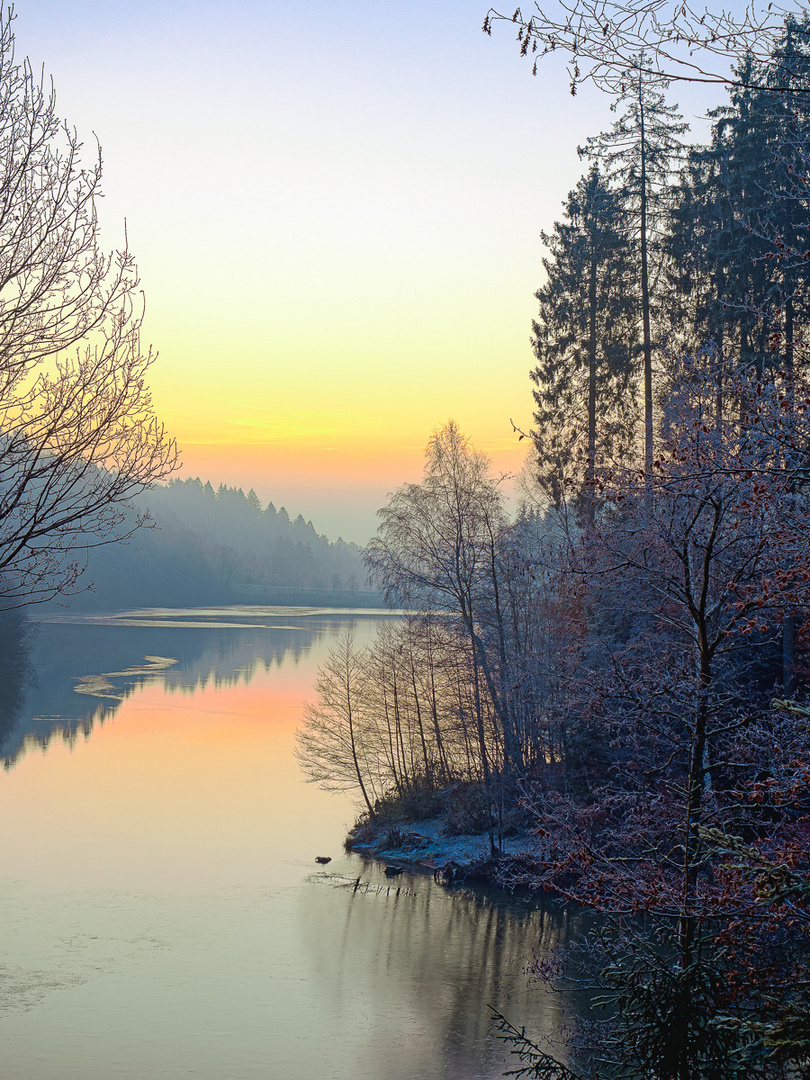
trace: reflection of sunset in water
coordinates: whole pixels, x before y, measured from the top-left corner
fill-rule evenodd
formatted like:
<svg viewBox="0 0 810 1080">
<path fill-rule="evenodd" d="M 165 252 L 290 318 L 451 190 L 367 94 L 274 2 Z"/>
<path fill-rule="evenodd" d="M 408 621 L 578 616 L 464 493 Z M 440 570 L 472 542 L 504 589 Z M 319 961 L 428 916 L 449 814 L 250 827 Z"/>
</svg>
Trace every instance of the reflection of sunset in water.
<svg viewBox="0 0 810 1080">
<path fill-rule="evenodd" d="M 6 838 L 5 873 L 41 883 L 134 887 L 146 878 L 155 889 L 197 889 L 293 883 L 312 870 L 315 854 L 337 855 L 354 812 L 352 801 L 303 784 L 292 755 L 293 737 L 320 661 L 333 638 L 317 641 L 301 659 L 269 668 L 257 662 L 232 684 L 211 679 L 202 687 L 165 686 L 162 678 L 153 678 L 133 691 L 110 717 L 72 747 L 57 739 L 43 753 L 33 749 L 0 782 L 0 815 L 27 824 Z"/>
<path fill-rule="evenodd" d="M 506 1050 L 491 1036 L 488 1003 L 555 1040 L 566 1010 L 560 1001 L 532 993 L 524 959 L 537 946 L 545 953 L 570 930 L 560 909 L 544 912 L 509 898 L 443 890 L 428 876 L 403 874 L 391 882 L 378 866 L 342 852 L 343 837 L 355 813 L 349 796 L 331 796 L 304 782 L 291 750 L 301 711 L 328 648 L 350 627 L 359 643 L 375 633 L 379 619 L 300 612 L 245 628 L 244 612 L 233 609 L 54 623 L 43 627 L 31 656 L 40 679 L 5 740 L 7 771 L 0 775 L 0 815 L 5 822 L 0 897 L 4 926 L 0 1004 L 3 1074 L 18 1080 L 170 1080 L 271 1080 L 328 1073 L 338 1080 L 497 1080 L 506 1066 Z M 326 868 L 315 865 L 316 855 L 333 857 Z"/>
</svg>

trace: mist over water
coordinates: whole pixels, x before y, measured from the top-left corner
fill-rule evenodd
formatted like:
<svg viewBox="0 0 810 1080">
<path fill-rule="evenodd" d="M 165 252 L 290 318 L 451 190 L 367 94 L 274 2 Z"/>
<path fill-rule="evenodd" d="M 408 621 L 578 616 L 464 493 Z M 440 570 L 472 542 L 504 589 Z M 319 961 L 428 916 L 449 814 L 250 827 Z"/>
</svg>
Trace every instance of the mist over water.
<svg viewBox="0 0 810 1080">
<path fill-rule="evenodd" d="M 356 812 L 353 801 L 304 784 L 291 750 L 301 711 L 329 645 L 350 626 L 360 641 L 372 635 L 381 616 L 290 609 L 234 608 L 151 611 L 42 623 L 27 656 L 21 649 L 19 685 L 6 714 L 2 748 L 7 770 L 0 778 L 0 813 L 5 824 L 0 904 L 5 929 L 0 984 L 0 1024 L 6 1076 L 26 1080 L 192 1077 L 207 1080 L 329 1075 L 340 1080 L 472 1080 L 500 1076 L 508 1058 L 489 1028 L 489 1004 L 556 1042 L 568 1001 L 532 988 L 526 961 L 576 931 L 565 912 L 469 891 L 446 892 L 422 874 L 386 879 L 377 866 L 342 852 L 342 839 Z M 328 867 L 316 867 L 315 855 L 332 856 Z M 26 665 L 35 671 L 36 685 L 28 685 Z"/>
</svg>

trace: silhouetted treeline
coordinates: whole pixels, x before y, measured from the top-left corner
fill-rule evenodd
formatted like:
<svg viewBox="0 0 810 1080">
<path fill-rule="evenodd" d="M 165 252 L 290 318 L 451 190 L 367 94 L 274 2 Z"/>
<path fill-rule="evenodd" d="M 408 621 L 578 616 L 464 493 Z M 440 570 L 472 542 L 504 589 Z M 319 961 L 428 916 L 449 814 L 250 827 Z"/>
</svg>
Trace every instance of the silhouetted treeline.
<svg viewBox="0 0 810 1080">
<path fill-rule="evenodd" d="M 203 604 L 291 602 L 316 603 L 368 603 L 372 599 L 358 547 L 341 539 L 331 542 L 300 515 L 292 520 L 284 507 L 277 510 L 271 502 L 264 508 L 254 492 L 221 485 L 218 490 L 198 479 L 175 480 L 155 488 L 140 498 L 132 515 L 148 510 L 156 527 L 139 529 L 127 542 L 89 551 L 83 582 L 93 581 L 93 588 L 71 599 L 71 608 L 83 610 L 136 606 L 187 606 Z"/>
</svg>

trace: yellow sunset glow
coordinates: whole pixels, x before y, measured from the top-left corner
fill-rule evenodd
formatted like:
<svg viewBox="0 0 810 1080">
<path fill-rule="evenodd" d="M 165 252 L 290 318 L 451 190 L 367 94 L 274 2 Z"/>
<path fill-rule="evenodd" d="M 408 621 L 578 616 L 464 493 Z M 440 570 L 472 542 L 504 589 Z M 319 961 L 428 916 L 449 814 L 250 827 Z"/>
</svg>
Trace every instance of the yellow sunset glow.
<svg viewBox="0 0 810 1080">
<path fill-rule="evenodd" d="M 375 526 L 374 514 L 387 492 L 421 475 L 423 450 L 431 431 L 453 417 L 500 474 L 519 471 L 526 451 L 511 428 L 532 423 L 530 331 L 543 269 L 540 230 L 549 226 L 581 171 L 575 148 L 610 114 L 596 93 L 570 100 L 561 67 L 534 81 L 507 38 L 492 41 L 479 32 L 484 10 L 475 0 L 454 0 L 444 5 L 317 1 L 303 8 L 256 0 L 229 6 L 218 0 L 140 4 L 136 19 L 126 8 L 88 0 L 66 9 L 52 0 L 18 7 L 18 47 L 53 76 L 60 110 L 88 139 L 98 131 L 105 167 L 102 225 L 109 246 L 122 244 L 124 218 L 147 298 L 145 336 L 160 353 L 151 375 L 155 407 L 183 450 L 181 474 L 255 489 L 261 498 L 311 519 L 320 531 L 365 543 Z"/>
</svg>

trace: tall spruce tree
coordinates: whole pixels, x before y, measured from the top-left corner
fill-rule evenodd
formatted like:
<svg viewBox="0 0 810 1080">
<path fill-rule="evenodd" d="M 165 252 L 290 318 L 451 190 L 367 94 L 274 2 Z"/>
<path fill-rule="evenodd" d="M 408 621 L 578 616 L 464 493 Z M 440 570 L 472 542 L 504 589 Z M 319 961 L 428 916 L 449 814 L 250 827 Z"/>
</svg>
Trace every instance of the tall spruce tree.
<svg viewBox="0 0 810 1080">
<path fill-rule="evenodd" d="M 580 154 L 603 164 L 617 191 L 634 236 L 637 273 L 637 291 L 641 321 L 642 371 L 644 406 L 644 467 L 646 476 L 650 478 L 653 462 L 653 313 L 665 252 L 663 237 L 666 231 L 670 183 L 683 151 L 681 136 L 688 130 L 676 108 L 667 104 L 664 92 L 668 85 L 655 75 L 641 55 L 637 67 L 628 73 L 613 109 L 624 106 L 625 111 L 608 131 L 589 139 Z"/>
<path fill-rule="evenodd" d="M 735 366 L 753 365 L 760 379 L 770 367 L 793 371 L 796 340 L 807 317 L 807 291 L 810 208 L 810 102 L 802 91 L 810 68 L 807 21 L 789 20 L 768 64 L 754 65 L 749 59 L 736 70 L 741 85 L 732 90 L 730 104 L 714 110 L 711 144 L 692 148 L 674 204 L 671 247 L 674 270 L 673 278 L 689 311 L 686 318 L 693 340 L 685 336 L 685 349 L 710 338 Z M 670 314 L 674 324 L 684 313 L 680 311 Z"/>
<path fill-rule="evenodd" d="M 713 270 L 718 300 L 722 305 L 724 329 L 739 366 L 754 365 L 760 377 L 769 360 L 769 344 L 779 303 L 778 273 L 772 255 L 775 225 L 773 212 L 778 200 L 779 179 L 777 165 L 781 104 L 772 93 L 749 87 L 732 92 L 730 105 L 715 110 L 711 144 L 703 152 L 703 159 L 715 178 L 710 190 L 706 190 L 699 209 L 703 225 L 694 217 L 684 223 L 694 242 L 703 235 L 704 258 L 710 267 L 723 264 L 723 277 Z M 728 227 L 712 234 L 712 223 L 719 213 Z M 751 68 L 746 77 L 756 81 L 762 76 Z"/>
<path fill-rule="evenodd" d="M 806 14 L 800 19 L 787 17 L 784 33 L 774 52 L 773 63 L 766 68 L 761 107 L 767 119 L 765 126 L 773 173 L 765 209 L 767 213 L 761 238 L 769 248 L 765 261 L 771 264 L 776 313 L 775 326 L 771 336 L 773 352 L 779 343 L 783 369 L 792 377 L 795 363 L 795 343 L 799 336 L 799 325 L 806 321 L 808 312 L 807 284 L 810 273 L 810 119 L 810 103 L 801 89 L 806 86 L 810 72 L 810 20 Z"/>
<path fill-rule="evenodd" d="M 538 364 L 531 373 L 536 404 L 534 438 L 538 456 L 538 479 L 554 505 L 562 504 L 567 487 L 573 487 L 587 519 L 593 520 L 596 463 L 598 456 L 617 455 L 630 443 L 633 422 L 632 395 L 633 346 L 637 344 L 637 307 L 632 286 L 632 263 L 621 201 L 594 165 L 566 199 L 563 221 L 555 223 L 552 232 L 541 234 L 551 256 L 543 261 L 548 279 L 536 294 L 540 312 L 533 324 L 532 344 Z"/>
<path fill-rule="evenodd" d="M 722 430 L 725 407 L 726 384 L 733 364 L 732 357 L 739 357 L 740 330 L 750 340 L 753 315 L 740 305 L 732 310 L 730 297 L 743 283 L 736 273 L 739 252 L 751 241 L 737 219 L 726 178 L 727 162 L 722 133 L 715 129 L 710 146 L 697 145 L 690 148 L 678 184 L 673 190 L 667 246 L 666 282 L 669 286 L 667 300 L 659 320 L 662 334 L 669 343 L 668 385 L 674 389 L 684 376 L 683 366 L 677 358 L 689 355 L 691 378 L 702 366 L 704 377 L 715 382 L 714 409 L 716 428 Z"/>
</svg>

